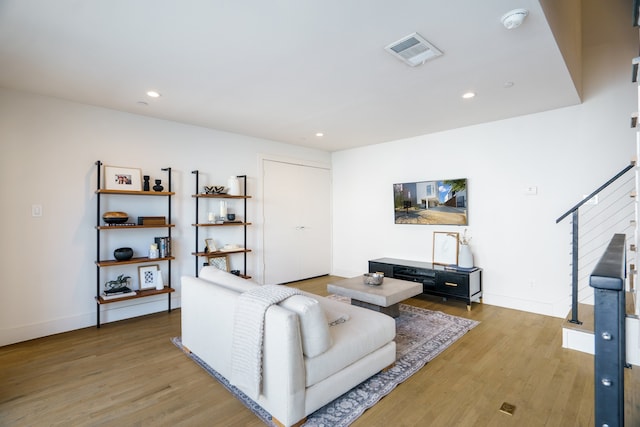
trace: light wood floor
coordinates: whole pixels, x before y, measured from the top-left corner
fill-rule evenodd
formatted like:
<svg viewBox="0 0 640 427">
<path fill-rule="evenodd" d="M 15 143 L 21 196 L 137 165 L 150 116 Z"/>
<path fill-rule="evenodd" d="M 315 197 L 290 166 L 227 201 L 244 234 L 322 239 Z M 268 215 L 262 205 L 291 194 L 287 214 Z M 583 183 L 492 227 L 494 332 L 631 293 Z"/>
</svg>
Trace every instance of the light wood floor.
<svg viewBox="0 0 640 427">
<path fill-rule="evenodd" d="M 180 311 L 176 310 L 104 325 L 101 329 L 89 328 L 8 346 L 0 348 L 0 426 L 263 426 L 253 414 L 170 342 L 170 338 L 180 335 Z M 553 318 L 475 303 L 471 312 L 467 312 L 465 303 L 430 297 L 418 297 L 408 300 L 408 304 L 482 321 L 479 325 L 388 395 L 356 421 L 352 426 L 447 426 L 594 426 L 593 356 L 561 348 L 561 319 Z M 627 425 L 640 425 L 639 367 L 626 371 Z M 317 294 L 326 295 L 327 277 L 297 283 L 293 285 Z M 498 411 L 504 401 L 517 406 L 511 417 Z"/>
</svg>

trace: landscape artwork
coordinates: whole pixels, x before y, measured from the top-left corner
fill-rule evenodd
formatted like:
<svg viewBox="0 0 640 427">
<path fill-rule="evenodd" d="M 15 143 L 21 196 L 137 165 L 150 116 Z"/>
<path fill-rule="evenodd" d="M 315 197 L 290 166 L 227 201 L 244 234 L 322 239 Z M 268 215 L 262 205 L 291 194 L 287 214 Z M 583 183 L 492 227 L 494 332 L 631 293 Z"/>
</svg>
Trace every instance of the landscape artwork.
<svg viewBox="0 0 640 427">
<path fill-rule="evenodd" d="M 452 225 L 468 225 L 467 184 L 467 178 L 460 179 L 399 183 L 393 185 L 394 199 L 394 216 L 396 224 Z"/>
</svg>

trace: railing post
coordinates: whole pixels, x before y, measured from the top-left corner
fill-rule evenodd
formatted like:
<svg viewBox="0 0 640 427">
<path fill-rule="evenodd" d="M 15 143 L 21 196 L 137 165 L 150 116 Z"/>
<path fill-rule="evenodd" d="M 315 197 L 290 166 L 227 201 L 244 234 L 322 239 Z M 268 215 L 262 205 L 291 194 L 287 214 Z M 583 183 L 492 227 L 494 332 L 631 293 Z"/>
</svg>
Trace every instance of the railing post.
<svg viewBox="0 0 640 427">
<path fill-rule="evenodd" d="M 579 218 L 578 210 L 575 210 L 572 214 L 572 306 L 570 323 L 578 324 L 582 324 L 582 322 L 578 320 L 578 266 L 579 258 L 578 254 L 579 226 L 578 218 Z"/>
<path fill-rule="evenodd" d="M 595 426 L 620 427 L 624 426 L 624 368 L 626 364 L 625 299 L 625 279 L 626 273 L 625 234 L 615 234 L 605 252 L 590 276 L 589 283 L 594 290 L 595 342 L 594 374 L 595 388 Z"/>
</svg>

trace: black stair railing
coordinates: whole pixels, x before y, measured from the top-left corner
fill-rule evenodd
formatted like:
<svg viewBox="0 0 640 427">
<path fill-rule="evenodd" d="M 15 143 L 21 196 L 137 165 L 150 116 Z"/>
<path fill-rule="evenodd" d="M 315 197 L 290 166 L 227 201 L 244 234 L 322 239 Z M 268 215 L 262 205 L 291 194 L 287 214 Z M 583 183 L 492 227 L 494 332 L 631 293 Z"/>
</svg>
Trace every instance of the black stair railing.
<svg viewBox="0 0 640 427">
<path fill-rule="evenodd" d="M 579 240 L 579 209 L 629 171 L 635 167 L 635 161 L 631 163 L 602 185 L 558 218 L 556 221 L 557 224 L 570 215 L 572 216 L 572 229 L 571 236 L 572 254 L 571 285 L 572 289 L 571 314 L 571 318 L 569 322 L 577 324 L 582 324 L 578 317 L 578 290 Z"/>
<path fill-rule="evenodd" d="M 594 370 L 595 426 L 624 427 L 624 369 L 626 365 L 625 294 L 626 263 L 625 234 L 615 234 L 611 240 L 605 252 L 590 276 L 589 284 L 594 290 L 594 318 L 595 322 L 594 341 L 595 356 L 594 361 Z"/>
</svg>

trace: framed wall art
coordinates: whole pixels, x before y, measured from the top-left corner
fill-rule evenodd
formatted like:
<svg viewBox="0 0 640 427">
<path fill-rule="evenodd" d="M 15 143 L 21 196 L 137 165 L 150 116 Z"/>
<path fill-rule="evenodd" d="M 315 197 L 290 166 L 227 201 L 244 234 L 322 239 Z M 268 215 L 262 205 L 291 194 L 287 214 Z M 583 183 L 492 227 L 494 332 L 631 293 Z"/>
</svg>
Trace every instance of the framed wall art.
<svg viewBox="0 0 640 427">
<path fill-rule="evenodd" d="M 432 264 L 451 265 L 458 265 L 459 233 L 453 232 L 433 232 L 433 249 Z"/>
<path fill-rule="evenodd" d="M 467 178 L 455 179 L 399 183 L 393 184 L 394 208 L 394 224 L 448 225 L 468 225 Z"/>
<path fill-rule="evenodd" d="M 142 290 L 151 289 L 155 289 L 159 279 L 161 277 L 160 274 L 159 265 L 155 264 L 155 265 L 138 266 L 139 280 L 139 289 Z"/>
<path fill-rule="evenodd" d="M 230 272 L 229 268 L 228 255 L 220 255 L 218 256 L 212 256 L 208 258 L 208 262 L 210 266 L 213 266 L 224 271 Z"/>
<path fill-rule="evenodd" d="M 104 188 L 110 190 L 117 190 L 138 191 L 142 191 L 142 176 L 141 169 L 137 168 L 128 168 L 112 166 L 108 166 L 104 165 Z"/>
</svg>

